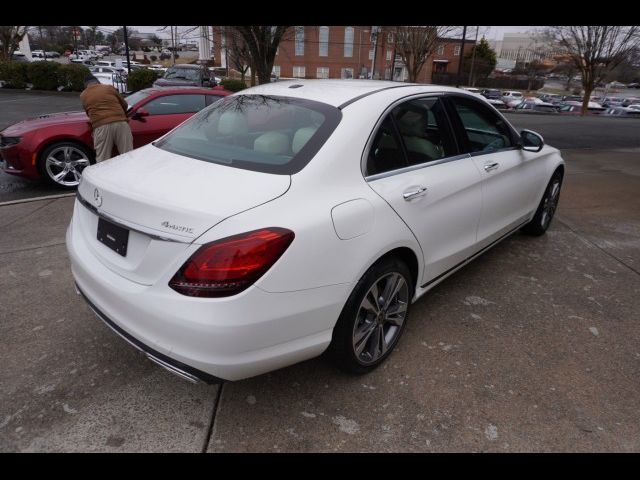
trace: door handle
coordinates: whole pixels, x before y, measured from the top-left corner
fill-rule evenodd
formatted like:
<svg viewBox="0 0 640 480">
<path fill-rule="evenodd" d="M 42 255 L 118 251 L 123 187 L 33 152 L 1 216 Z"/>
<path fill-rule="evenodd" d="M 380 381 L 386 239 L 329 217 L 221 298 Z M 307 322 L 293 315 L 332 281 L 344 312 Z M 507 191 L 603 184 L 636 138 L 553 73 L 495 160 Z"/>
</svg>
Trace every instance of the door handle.
<svg viewBox="0 0 640 480">
<path fill-rule="evenodd" d="M 486 172 L 488 172 L 496 169 L 499 167 L 499 163 L 495 162 L 491 162 L 493 163 L 488 163 L 484 165 L 484 168 Z"/>
<path fill-rule="evenodd" d="M 404 200 L 408 201 L 414 198 L 416 198 L 425 194 L 427 190 L 427 188 L 423 186 L 419 186 L 411 190 L 405 191 L 403 195 Z"/>
</svg>

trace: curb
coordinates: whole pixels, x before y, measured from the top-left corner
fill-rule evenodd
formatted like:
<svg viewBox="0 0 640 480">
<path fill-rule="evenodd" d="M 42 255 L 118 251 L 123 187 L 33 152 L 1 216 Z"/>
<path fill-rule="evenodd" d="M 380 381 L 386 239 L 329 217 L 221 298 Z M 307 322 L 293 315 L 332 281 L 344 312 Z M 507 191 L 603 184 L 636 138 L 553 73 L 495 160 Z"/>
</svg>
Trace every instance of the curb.
<svg viewBox="0 0 640 480">
<path fill-rule="evenodd" d="M 64 194 L 58 194 L 38 197 L 34 197 L 22 199 L 12 200 L 10 201 L 0 202 L 0 207 L 18 204 L 39 201 L 49 200 L 53 200 L 63 198 L 71 197 L 76 195 L 76 193 L 66 193 Z"/>
<path fill-rule="evenodd" d="M 0 89 L 0 94 L 6 93 L 7 94 L 16 93 L 32 95 L 59 95 L 64 96 L 79 97 L 81 92 L 67 92 L 59 91 L 51 90 L 53 91 L 41 90 L 36 90 L 16 89 L 8 88 L 4 87 Z"/>
</svg>

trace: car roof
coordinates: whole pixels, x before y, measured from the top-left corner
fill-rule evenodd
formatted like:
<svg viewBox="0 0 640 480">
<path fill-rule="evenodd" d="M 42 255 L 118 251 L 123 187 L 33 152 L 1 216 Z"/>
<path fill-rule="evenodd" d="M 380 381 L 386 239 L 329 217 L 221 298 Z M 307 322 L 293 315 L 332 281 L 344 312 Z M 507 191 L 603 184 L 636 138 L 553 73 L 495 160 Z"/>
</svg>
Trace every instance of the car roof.
<svg viewBox="0 0 640 480">
<path fill-rule="evenodd" d="M 249 94 L 283 96 L 307 99 L 325 103 L 337 107 L 343 106 L 354 101 L 359 98 L 384 90 L 395 89 L 399 92 L 398 96 L 402 95 L 403 87 L 413 87 L 413 91 L 419 86 L 419 93 L 456 92 L 475 97 L 471 92 L 460 89 L 438 85 L 418 84 L 377 80 L 343 79 L 323 79 L 319 80 L 293 79 L 264 84 L 240 91 L 236 95 Z"/>
<path fill-rule="evenodd" d="M 201 69 L 202 67 L 202 65 L 184 64 L 177 64 L 170 67 L 171 68 L 180 68 L 197 69 Z"/>
<path fill-rule="evenodd" d="M 217 91 L 218 92 L 232 93 L 225 90 L 208 88 L 207 87 L 185 86 L 177 86 L 173 87 L 151 87 L 140 91 L 151 94 L 159 94 L 194 93 L 211 94 L 215 95 Z"/>
</svg>

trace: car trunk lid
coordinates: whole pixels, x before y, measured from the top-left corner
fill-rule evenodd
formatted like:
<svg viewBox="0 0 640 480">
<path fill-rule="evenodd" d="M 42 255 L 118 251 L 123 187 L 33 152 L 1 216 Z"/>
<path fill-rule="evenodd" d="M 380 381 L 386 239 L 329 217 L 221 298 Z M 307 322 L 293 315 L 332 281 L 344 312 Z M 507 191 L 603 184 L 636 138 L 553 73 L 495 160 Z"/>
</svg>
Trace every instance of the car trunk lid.
<svg viewBox="0 0 640 480">
<path fill-rule="evenodd" d="M 290 176 L 261 173 L 207 162 L 178 155 L 149 145 L 90 167 L 84 170 L 78 193 L 87 208 L 78 208 L 85 238 L 98 258 L 109 268 L 134 281 L 145 284 L 152 284 L 161 274 L 170 257 L 178 255 L 207 230 L 228 217 L 270 201 L 284 194 L 290 186 Z M 98 215 L 129 229 L 129 247 L 125 258 L 97 240 Z"/>
</svg>

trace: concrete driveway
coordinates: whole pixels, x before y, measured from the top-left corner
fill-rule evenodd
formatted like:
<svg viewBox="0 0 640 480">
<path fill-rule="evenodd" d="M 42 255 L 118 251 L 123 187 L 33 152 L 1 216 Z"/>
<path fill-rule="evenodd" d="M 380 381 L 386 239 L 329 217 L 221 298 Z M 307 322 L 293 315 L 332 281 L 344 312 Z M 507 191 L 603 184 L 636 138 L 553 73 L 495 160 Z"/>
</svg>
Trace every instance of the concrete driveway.
<svg viewBox="0 0 640 480">
<path fill-rule="evenodd" d="M 514 235 L 441 284 L 415 304 L 406 333 L 388 363 L 371 374 L 359 377 L 342 374 L 321 358 L 255 378 L 220 386 L 192 385 L 164 371 L 107 329 L 74 292 L 63 236 L 73 207 L 73 198 L 37 201 L 0 207 L 0 451 L 183 451 L 233 452 L 260 451 L 640 451 L 640 198 L 640 151 L 565 151 L 568 169 L 556 219 L 547 235 L 540 238 Z"/>
</svg>

